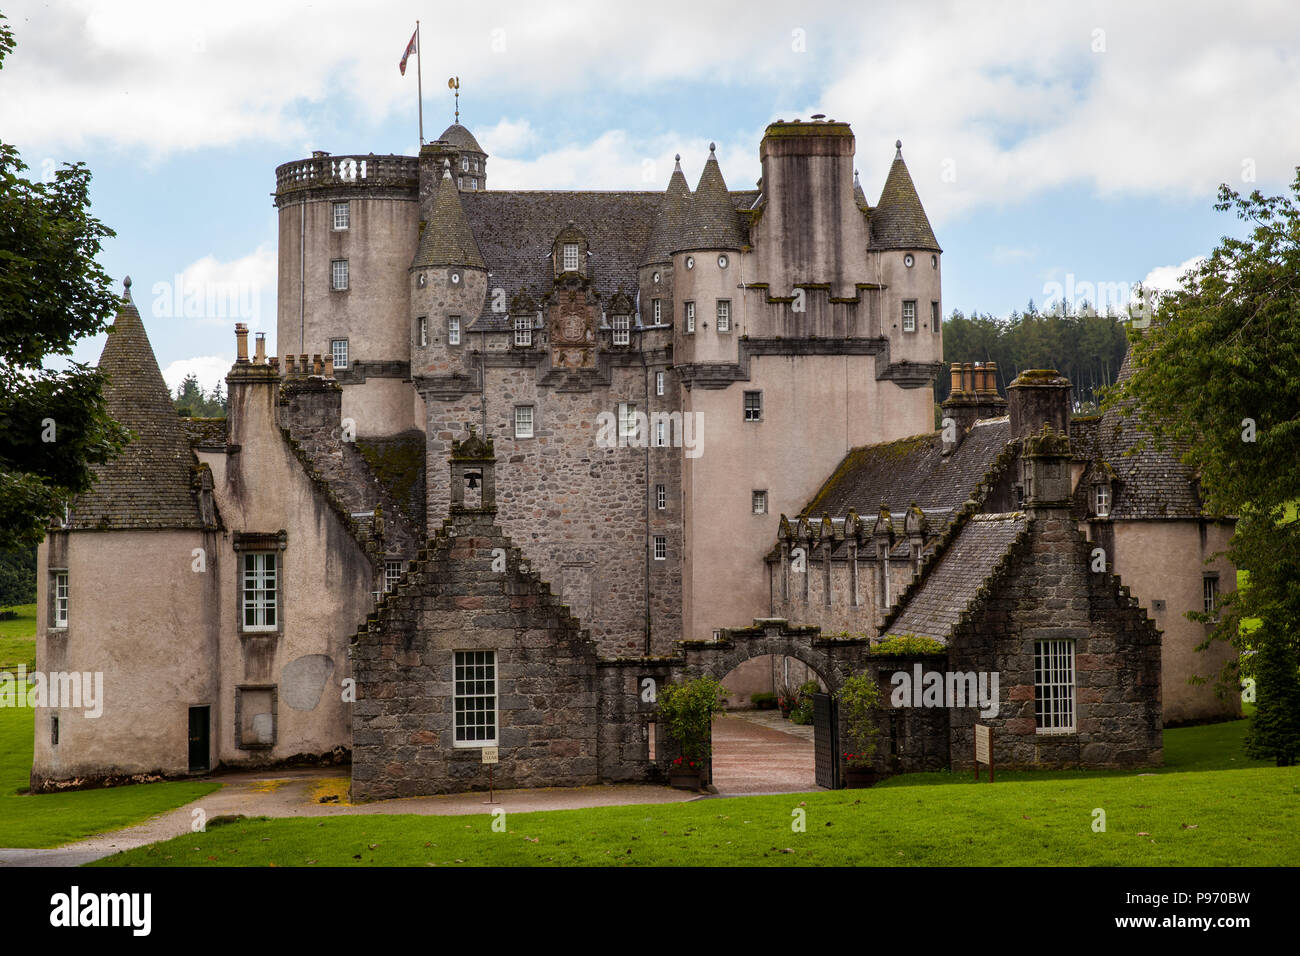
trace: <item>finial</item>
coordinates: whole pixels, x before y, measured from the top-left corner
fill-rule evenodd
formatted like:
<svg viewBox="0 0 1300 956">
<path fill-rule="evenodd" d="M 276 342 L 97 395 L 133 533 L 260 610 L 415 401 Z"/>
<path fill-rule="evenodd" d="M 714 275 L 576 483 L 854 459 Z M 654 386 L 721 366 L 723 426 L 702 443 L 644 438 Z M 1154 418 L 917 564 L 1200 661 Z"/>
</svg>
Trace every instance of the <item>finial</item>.
<svg viewBox="0 0 1300 956">
<path fill-rule="evenodd" d="M 896 140 L 896 159 L 901 159 L 901 139 Z"/>
<path fill-rule="evenodd" d="M 124 289 L 124 295 L 129 297 L 130 293 L 129 291 L 132 284 L 132 281 L 129 275 L 124 277 L 123 283 Z"/>
<path fill-rule="evenodd" d="M 454 91 L 455 101 L 455 122 L 459 124 L 459 116 L 458 101 L 460 84 L 459 77 L 454 76 L 448 79 L 448 87 Z"/>
<path fill-rule="evenodd" d="M 859 170 L 855 168 L 854 173 L 854 175 L 855 183 L 859 181 Z"/>
<path fill-rule="evenodd" d="M 443 179 L 451 179 L 450 163 L 449 159 L 444 159 L 444 170 Z"/>
<path fill-rule="evenodd" d="M 711 155 L 715 152 L 716 148 L 716 144 L 713 142 L 711 142 L 709 147 Z"/>
</svg>

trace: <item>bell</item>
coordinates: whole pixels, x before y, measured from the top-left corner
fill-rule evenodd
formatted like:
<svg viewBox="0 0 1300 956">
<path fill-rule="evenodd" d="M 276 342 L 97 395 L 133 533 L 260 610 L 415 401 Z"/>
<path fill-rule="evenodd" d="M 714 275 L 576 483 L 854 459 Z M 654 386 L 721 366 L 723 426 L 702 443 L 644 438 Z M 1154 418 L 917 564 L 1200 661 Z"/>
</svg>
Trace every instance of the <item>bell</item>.
<svg viewBox="0 0 1300 956">
<path fill-rule="evenodd" d="M 479 486 L 480 477 L 479 473 L 472 472 L 466 474 L 467 487 L 471 490 L 476 490 Z"/>
</svg>

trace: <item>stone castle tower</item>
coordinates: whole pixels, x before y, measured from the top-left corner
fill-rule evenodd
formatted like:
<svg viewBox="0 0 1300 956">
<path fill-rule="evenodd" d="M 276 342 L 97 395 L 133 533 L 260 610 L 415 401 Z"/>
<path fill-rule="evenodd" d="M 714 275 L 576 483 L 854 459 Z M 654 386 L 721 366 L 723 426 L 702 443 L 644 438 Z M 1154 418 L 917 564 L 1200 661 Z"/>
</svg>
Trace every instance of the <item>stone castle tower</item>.
<svg viewBox="0 0 1300 956">
<path fill-rule="evenodd" d="M 931 430 L 934 380 L 941 361 L 941 252 L 897 146 L 878 204 L 870 206 L 854 172 L 855 140 L 848 124 L 817 117 L 770 123 L 759 146 L 762 174 L 757 190 L 730 190 L 712 148 L 693 191 L 678 162 L 663 193 L 486 190 L 487 154 L 466 127 L 454 124 L 415 157 L 317 154 L 277 168 L 276 204 L 280 211 L 278 340 L 282 352 L 329 354 L 343 391 L 342 412 L 362 438 L 420 437 L 426 457 L 426 529 L 436 528 L 449 507 L 443 469 L 452 442 L 473 426 L 496 443 L 498 518 L 606 653 L 662 653 L 680 638 L 708 638 L 715 628 L 746 622 L 770 603 L 761 564 L 778 514 L 796 512 L 850 449 Z"/>
</svg>

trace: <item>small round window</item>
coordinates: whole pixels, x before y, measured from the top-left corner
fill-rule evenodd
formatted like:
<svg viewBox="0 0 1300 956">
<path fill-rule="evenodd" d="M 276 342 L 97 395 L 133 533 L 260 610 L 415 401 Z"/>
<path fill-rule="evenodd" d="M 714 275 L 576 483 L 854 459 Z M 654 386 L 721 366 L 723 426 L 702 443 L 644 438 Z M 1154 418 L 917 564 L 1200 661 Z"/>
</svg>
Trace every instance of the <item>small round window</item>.
<svg viewBox="0 0 1300 956">
<path fill-rule="evenodd" d="M 652 277 L 655 284 L 659 283 L 661 279 L 660 272 L 654 272 Z"/>
<path fill-rule="evenodd" d="M 911 268 L 914 264 L 914 258 L 911 254 L 907 254 L 904 258 L 904 263 L 906 267 Z"/>
<path fill-rule="evenodd" d="M 725 255 L 720 255 L 718 258 L 718 263 L 719 267 L 725 269 L 728 265 L 728 257 Z"/>
<path fill-rule="evenodd" d="M 688 256 L 685 261 L 686 268 L 689 270 L 694 268 L 695 262 L 694 257 Z"/>
<path fill-rule="evenodd" d="M 450 278 L 453 285 L 459 284 L 461 277 L 459 272 L 452 272 Z"/>
<path fill-rule="evenodd" d="M 426 276 L 424 273 L 420 273 L 417 278 L 417 287 L 424 288 L 426 284 Z"/>
</svg>

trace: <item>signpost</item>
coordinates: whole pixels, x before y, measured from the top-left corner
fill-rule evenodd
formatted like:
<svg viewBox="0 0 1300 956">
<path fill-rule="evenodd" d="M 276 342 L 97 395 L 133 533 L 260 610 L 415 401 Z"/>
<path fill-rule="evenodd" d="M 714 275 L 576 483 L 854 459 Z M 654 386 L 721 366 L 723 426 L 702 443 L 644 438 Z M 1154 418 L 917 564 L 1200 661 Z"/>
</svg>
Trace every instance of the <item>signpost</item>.
<svg viewBox="0 0 1300 956">
<path fill-rule="evenodd" d="M 988 765 L 989 775 L 989 782 L 994 782 L 994 772 L 992 750 L 991 726 L 975 724 L 974 729 L 974 747 L 975 765 L 974 770 L 976 783 L 980 775 L 979 766 L 982 762 Z"/>
<path fill-rule="evenodd" d="M 494 765 L 499 762 L 499 748 L 494 746 L 481 748 L 482 763 L 488 767 L 489 781 L 489 804 L 495 803 L 494 799 L 492 769 Z"/>
</svg>

